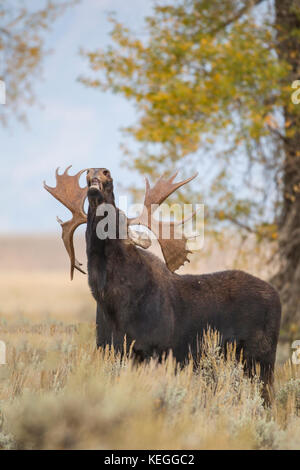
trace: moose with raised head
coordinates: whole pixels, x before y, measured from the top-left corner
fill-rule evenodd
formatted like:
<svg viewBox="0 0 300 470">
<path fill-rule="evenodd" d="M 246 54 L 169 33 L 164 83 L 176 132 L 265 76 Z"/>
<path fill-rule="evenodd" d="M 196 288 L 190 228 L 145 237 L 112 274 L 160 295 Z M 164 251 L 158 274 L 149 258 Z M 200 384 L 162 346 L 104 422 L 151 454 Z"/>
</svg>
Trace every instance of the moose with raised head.
<svg viewBox="0 0 300 470">
<path fill-rule="evenodd" d="M 71 261 L 71 279 L 75 268 L 83 272 L 81 265 L 75 258 L 73 235 L 76 228 L 83 223 L 87 223 L 86 242 L 88 265 L 88 278 L 91 291 L 97 303 L 96 327 L 97 331 L 97 347 L 113 344 L 117 350 L 122 350 L 125 336 L 128 344 L 134 342 L 133 352 L 138 361 L 154 356 L 160 358 L 170 350 L 178 362 L 184 363 L 191 354 L 196 356 L 201 338 L 208 327 L 219 331 L 224 349 L 228 343 L 235 343 L 238 356 L 242 353 L 246 371 L 251 375 L 255 364 L 259 364 L 260 376 L 265 386 L 265 397 L 272 382 L 281 315 L 281 306 L 278 294 L 271 285 L 247 273 L 237 270 L 231 270 L 202 275 L 180 275 L 174 272 L 187 260 L 186 236 L 176 237 L 176 222 L 169 223 L 171 228 L 169 240 L 161 237 L 163 221 L 153 222 L 153 211 L 170 195 L 179 188 L 193 179 L 196 175 L 182 182 L 174 183 L 175 175 L 168 179 L 160 178 L 152 189 L 147 179 L 143 211 L 139 217 L 128 219 L 115 205 L 113 182 L 109 169 L 101 168 L 82 170 L 74 176 L 68 174 L 68 168 L 62 175 L 56 171 L 57 186 L 53 189 L 45 184 L 45 188 L 72 212 L 72 219 L 64 223 L 58 219 L 62 226 L 62 237 Z M 128 236 L 124 239 L 119 236 L 103 238 L 97 235 L 97 226 L 104 216 L 99 214 L 99 207 L 105 203 L 114 207 L 117 215 L 117 222 L 125 217 Z M 161 247 L 165 263 L 144 248 L 138 237 L 134 237 L 130 230 L 132 225 L 144 225 L 156 235 Z M 87 170 L 87 187 L 79 187 L 79 176 Z M 84 211 L 84 202 L 87 196 L 89 205 L 87 216 Z"/>
</svg>

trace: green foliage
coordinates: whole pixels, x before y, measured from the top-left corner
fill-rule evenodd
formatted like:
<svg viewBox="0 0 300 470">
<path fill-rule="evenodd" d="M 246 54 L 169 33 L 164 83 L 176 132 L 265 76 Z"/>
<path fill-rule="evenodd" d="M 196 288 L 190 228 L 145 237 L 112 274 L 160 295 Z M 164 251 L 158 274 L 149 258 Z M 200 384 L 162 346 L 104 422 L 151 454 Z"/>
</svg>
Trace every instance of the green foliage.
<svg viewBox="0 0 300 470">
<path fill-rule="evenodd" d="M 219 220 L 230 219 L 250 231 L 257 232 L 261 238 L 277 239 L 276 219 L 281 199 L 280 177 L 282 158 L 282 135 L 294 131 L 293 126 L 289 129 L 282 116 L 282 107 L 290 103 L 291 87 L 288 64 L 279 60 L 276 51 L 276 26 L 273 22 L 274 12 L 263 1 L 227 0 L 222 2 L 202 0 L 177 0 L 171 3 L 166 0 L 153 3 L 153 14 L 145 19 L 144 34 L 139 36 L 120 23 L 113 15 L 110 19 L 113 26 L 111 34 L 112 44 L 105 49 L 81 52 L 88 60 L 93 76 L 80 78 L 85 85 L 102 90 L 117 93 L 132 101 L 137 109 L 137 122 L 124 130 L 140 144 L 140 152 L 133 159 L 128 149 L 126 162 L 132 168 L 144 174 L 155 176 L 175 165 L 191 172 L 194 165 L 200 170 L 200 185 L 198 179 L 197 192 L 209 184 L 210 207 L 214 204 L 213 216 Z M 297 107 L 290 104 L 292 111 L 299 114 Z"/>
</svg>

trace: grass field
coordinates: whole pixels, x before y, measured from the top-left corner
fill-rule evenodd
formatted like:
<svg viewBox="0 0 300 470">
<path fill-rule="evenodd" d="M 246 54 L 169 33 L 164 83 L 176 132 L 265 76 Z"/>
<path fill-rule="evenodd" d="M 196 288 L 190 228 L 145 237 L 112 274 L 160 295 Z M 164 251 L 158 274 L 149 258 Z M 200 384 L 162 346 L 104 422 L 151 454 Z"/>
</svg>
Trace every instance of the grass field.
<svg viewBox="0 0 300 470">
<path fill-rule="evenodd" d="M 275 396 L 271 409 L 264 409 L 259 391 L 261 386 L 258 381 L 251 382 L 243 376 L 242 369 L 233 359 L 225 362 L 219 350 L 217 336 L 212 334 L 207 340 L 206 354 L 200 359 L 197 371 L 193 372 L 191 363 L 179 371 L 170 355 L 161 365 L 154 361 L 134 367 L 131 357 L 122 359 L 112 351 L 95 350 L 95 304 L 89 292 L 85 276 L 77 275 L 73 283 L 69 282 L 66 255 L 55 242 L 28 239 L 24 244 L 6 238 L 0 246 L 0 339 L 7 344 L 7 365 L 0 365 L 0 448 L 37 449 L 238 449 L 300 449 L 300 367 L 282 359 L 290 357 L 290 350 L 280 351 L 275 377 Z M 200 254 L 189 270 L 201 272 L 230 267 L 230 253 L 228 244 L 222 259 L 222 251 L 207 251 L 205 256 Z M 263 276 L 255 266 L 266 269 L 262 260 L 249 255 L 248 271 Z M 248 255 L 245 251 L 235 267 L 245 267 Z"/>
</svg>

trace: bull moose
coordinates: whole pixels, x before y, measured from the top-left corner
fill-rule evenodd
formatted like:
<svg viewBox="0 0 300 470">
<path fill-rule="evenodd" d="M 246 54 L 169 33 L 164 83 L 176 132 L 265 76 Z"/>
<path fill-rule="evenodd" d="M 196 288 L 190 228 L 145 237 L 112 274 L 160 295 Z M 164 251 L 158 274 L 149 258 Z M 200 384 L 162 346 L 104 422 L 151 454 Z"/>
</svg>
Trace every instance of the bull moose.
<svg viewBox="0 0 300 470">
<path fill-rule="evenodd" d="M 75 230 L 81 223 L 87 223 L 86 236 L 86 245 L 88 264 L 88 279 L 92 294 L 97 302 L 96 326 L 98 347 L 113 344 L 116 349 L 122 349 L 125 335 L 129 344 L 134 341 L 133 351 L 137 359 L 143 360 L 154 355 L 160 357 L 171 349 L 177 362 L 184 363 L 190 354 L 196 354 L 199 339 L 208 327 L 219 330 L 224 347 L 229 343 L 235 343 L 237 354 L 242 352 L 246 371 L 250 374 L 257 362 L 260 367 L 260 377 L 266 388 L 272 384 L 281 313 L 280 299 L 275 289 L 267 283 L 247 273 L 237 270 L 230 270 L 201 275 L 180 275 L 174 272 L 187 260 L 186 238 L 176 239 L 176 223 L 172 221 L 169 240 L 160 236 L 163 222 L 149 223 L 153 208 L 159 205 L 176 190 L 193 179 L 196 175 L 182 182 L 174 183 L 175 175 L 168 179 L 161 177 L 152 189 L 147 178 L 143 213 L 134 219 L 126 219 L 128 238 L 117 237 L 102 239 L 97 234 L 97 225 L 103 216 L 97 211 L 103 203 L 113 205 L 119 221 L 124 215 L 115 205 L 112 176 L 106 167 L 82 170 L 73 176 L 68 174 L 69 166 L 62 175 L 56 172 L 57 185 L 55 189 L 43 184 L 49 192 L 72 212 L 72 219 L 66 222 L 59 221 L 62 227 L 62 237 L 71 261 L 71 279 L 75 268 L 83 272 L 81 265 L 75 258 L 73 236 Z M 129 232 L 131 225 L 144 225 L 154 232 L 160 244 L 165 262 L 146 250 Z M 79 176 L 87 170 L 87 187 L 79 187 Z M 88 197 L 88 213 L 84 213 L 84 201 Z"/>
</svg>

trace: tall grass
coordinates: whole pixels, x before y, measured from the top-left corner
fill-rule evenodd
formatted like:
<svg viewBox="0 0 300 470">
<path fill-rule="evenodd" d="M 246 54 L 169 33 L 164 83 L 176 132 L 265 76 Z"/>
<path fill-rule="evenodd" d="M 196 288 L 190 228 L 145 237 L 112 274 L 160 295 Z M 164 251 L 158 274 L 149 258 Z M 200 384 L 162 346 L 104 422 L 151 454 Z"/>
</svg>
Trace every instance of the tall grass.
<svg viewBox="0 0 300 470">
<path fill-rule="evenodd" d="M 205 351 L 199 359 L 198 367 L 195 371 L 191 360 L 184 368 L 178 368 L 170 353 L 160 364 L 154 358 L 147 363 L 136 365 L 130 354 L 122 357 L 111 349 L 95 350 L 94 324 L 85 323 L 73 325 L 51 320 L 35 323 L 24 321 L 7 320 L 1 322 L 1 339 L 7 342 L 8 349 L 7 365 L 0 367 L 0 448 L 35 449 L 253 449 L 285 449 L 300 448 L 300 366 L 292 366 L 289 362 L 277 367 L 275 377 L 275 396 L 271 408 L 263 408 L 260 392 L 261 385 L 258 380 L 250 380 L 243 375 L 242 364 L 236 362 L 232 350 L 226 362 L 220 350 L 218 334 L 212 332 L 207 335 L 205 342 Z"/>
<path fill-rule="evenodd" d="M 8 238 L 0 243 L 1 266 L 0 277 L 1 292 L 0 303 L 0 339 L 7 344 L 7 366 L 0 365 L 0 449 L 140 449 L 300 449 L 300 366 L 294 366 L 287 362 L 276 366 L 274 398 L 271 409 L 263 408 L 259 380 L 251 381 L 244 376 L 241 364 L 236 363 L 232 352 L 226 362 L 221 354 L 216 333 L 208 335 L 205 344 L 205 350 L 195 371 L 191 361 L 183 368 L 178 369 L 170 354 L 161 364 L 154 360 L 136 366 L 130 356 L 121 357 L 112 350 L 96 350 L 94 322 L 96 308 L 88 287 L 86 277 L 78 275 L 71 284 L 68 277 L 68 259 L 60 239 L 54 242 Z M 234 237 L 227 237 L 219 249 L 214 240 L 206 237 L 205 250 L 193 257 L 194 263 L 183 268 L 181 272 L 205 272 L 234 267 L 244 269 L 263 278 L 268 278 L 266 258 L 270 256 L 268 250 L 260 248 L 251 240 L 241 243 Z M 291 355 L 288 342 L 280 352 L 280 363 Z M 79 259 L 84 260 L 83 253 L 79 253 Z"/>
</svg>

